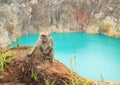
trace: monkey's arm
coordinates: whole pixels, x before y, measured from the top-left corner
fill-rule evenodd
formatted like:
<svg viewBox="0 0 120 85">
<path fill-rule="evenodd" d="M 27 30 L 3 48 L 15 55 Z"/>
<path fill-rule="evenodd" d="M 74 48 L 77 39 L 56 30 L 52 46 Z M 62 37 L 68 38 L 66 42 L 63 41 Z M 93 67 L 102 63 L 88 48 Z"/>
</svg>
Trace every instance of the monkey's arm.
<svg viewBox="0 0 120 85">
<path fill-rule="evenodd" d="M 35 51 L 37 48 L 36 46 L 35 46 L 30 53 L 32 55 Z"/>
<path fill-rule="evenodd" d="M 53 40 L 51 36 L 50 37 L 50 41 L 52 46 L 54 46 Z"/>
<path fill-rule="evenodd" d="M 32 55 L 40 45 L 41 39 L 39 38 L 35 46 L 30 53 Z"/>
<path fill-rule="evenodd" d="M 48 47 L 44 53 L 46 55 L 50 55 L 50 54 L 54 49 L 54 45 L 52 37 L 50 35 L 49 39 L 51 43 L 50 42 Z"/>
<path fill-rule="evenodd" d="M 42 53 L 45 55 L 48 55 L 52 52 L 53 48 L 54 47 L 48 47 L 48 49 Z"/>
</svg>

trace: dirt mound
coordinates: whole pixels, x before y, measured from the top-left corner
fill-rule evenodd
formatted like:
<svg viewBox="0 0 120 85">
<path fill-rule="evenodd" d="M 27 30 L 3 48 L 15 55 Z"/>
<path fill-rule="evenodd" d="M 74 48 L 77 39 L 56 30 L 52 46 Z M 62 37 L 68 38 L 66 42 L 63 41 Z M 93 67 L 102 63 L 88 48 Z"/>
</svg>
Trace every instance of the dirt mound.
<svg viewBox="0 0 120 85">
<path fill-rule="evenodd" d="M 4 71 L 0 76 L 0 78 L 1 82 L 2 82 L 7 85 L 19 85 L 17 84 L 22 85 L 45 85 L 50 82 L 55 84 L 56 85 L 64 85 L 64 84 L 63 80 L 64 81 L 68 83 L 70 82 L 71 76 L 71 70 L 67 68 L 64 64 L 61 63 L 57 60 L 54 61 L 54 63 L 50 63 L 50 61 L 49 60 L 41 61 L 39 57 L 34 55 L 31 57 L 26 57 L 26 55 L 29 51 L 29 47 L 21 47 L 17 48 L 13 48 L 5 51 L 10 51 L 15 53 L 15 56 L 13 60 L 5 66 Z M 76 73 L 75 75 L 79 77 Z M 79 78 L 83 79 L 82 77 Z"/>
</svg>

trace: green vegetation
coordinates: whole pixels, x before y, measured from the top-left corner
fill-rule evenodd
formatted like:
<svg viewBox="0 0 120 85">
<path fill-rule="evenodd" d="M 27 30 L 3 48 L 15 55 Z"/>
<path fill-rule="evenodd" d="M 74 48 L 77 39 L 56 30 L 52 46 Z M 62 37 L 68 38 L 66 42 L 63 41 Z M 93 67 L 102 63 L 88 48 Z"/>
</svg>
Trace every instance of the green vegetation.
<svg viewBox="0 0 120 85">
<path fill-rule="evenodd" d="M 81 79 L 78 77 L 77 76 L 75 73 L 76 61 L 76 46 L 74 44 L 74 52 L 73 50 L 74 56 L 74 62 L 72 58 L 70 58 L 70 63 L 71 67 L 70 72 L 71 70 L 71 76 L 70 83 L 68 83 L 64 81 L 62 82 L 66 85 L 91 85 L 91 81 L 89 80 Z M 74 68 L 73 69 L 73 67 L 74 67 Z"/>
<path fill-rule="evenodd" d="M 27 49 L 30 51 L 32 51 L 33 47 L 28 47 Z"/>
<path fill-rule="evenodd" d="M 19 47 L 19 43 L 17 38 L 16 41 L 16 46 Z"/>
<path fill-rule="evenodd" d="M 104 78 L 102 74 L 101 73 L 100 79 L 101 77 L 101 81 L 104 81 Z"/>
<path fill-rule="evenodd" d="M 87 80 L 81 79 L 80 78 L 75 76 L 73 71 L 71 71 L 71 76 L 70 83 L 68 83 L 64 81 L 62 82 L 66 85 L 91 85 L 92 81 L 91 83 L 91 80 Z"/>
<path fill-rule="evenodd" d="M 15 56 L 13 55 L 15 54 L 10 51 L 6 52 L 2 52 L 0 55 L 0 72 L 4 71 L 4 67 L 6 64 L 6 63 L 10 62 L 10 59 L 9 58 L 13 56 Z"/>
<path fill-rule="evenodd" d="M 33 71 L 32 70 L 32 75 L 31 75 L 34 80 L 37 81 L 38 81 L 38 77 L 36 73 Z"/>
<path fill-rule="evenodd" d="M 56 81 L 51 82 L 51 81 L 47 79 L 43 79 L 45 80 L 45 85 L 56 85 L 54 84 L 55 82 Z"/>
<path fill-rule="evenodd" d="M 63 81 L 64 84 L 67 85 L 91 85 L 91 81 L 89 80 L 81 79 L 75 75 L 75 70 L 74 72 L 73 65 L 72 58 L 70 58 L 71 70 L 71 76 L 70 83 L 68 84 L 67 82 Z M 74 64 L 75 66 L 75 63 Z"/>
</svg>

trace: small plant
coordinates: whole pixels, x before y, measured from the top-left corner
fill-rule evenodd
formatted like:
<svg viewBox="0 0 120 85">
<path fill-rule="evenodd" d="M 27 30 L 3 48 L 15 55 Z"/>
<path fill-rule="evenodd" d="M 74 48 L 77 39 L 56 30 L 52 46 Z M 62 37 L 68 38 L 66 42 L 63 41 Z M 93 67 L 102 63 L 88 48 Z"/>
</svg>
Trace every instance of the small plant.
<svg viewBox="0 0 120 85">
<path fill-rule="evenodd" d="M 49 79 L 44 79 L 45 81 L 45 85 L 56 85 L 54 83 L 56 82 L 54 81 L 51 82 Z"/>
<path fill-rule="evenodd" d="M 0 71 L 1 73 L 4 69 L 4 66 L 7 65 L 5 64 L 9 62 L 9 57 L 15 56 L 13 55 L 15 54 L 10 51 L 4 53 L 3 51 L 0 55 Z"/>
<path fill-rule="evenodd" d="M 74 49 L 73 54 L 74 52 L 74 57 L 73 68 L 74 66 L 73 70 L 76 70 L 76 45 L 74 43 Z M 71 65 L 72 67 L 72 62 Z M 71 58 L 71 60 L 72 60 L 72 59 Z"/>
<path fill-rule="evenodd" d="M 32 78 L 36 81 L 38 81 L 38 77 L 36 73 L 33 71 L 32 72 Z"/>
<path fill-rule="evenodd" d="M 68 83 L 64 81 L 62 82 L 66 85 L 91 85 L 91 81 L 89 80 L 83 80 L 76 76 L 72 66 L 72 59 L 70 59 L 71 67 L 71 76 L 70 83 Z"/>
<path fill-rule="evenodd" d="M 91 81 L 89 80 L 83 80 L 78 77 L 75 75 L 75 71 L 73 70 L 75 70 L 76 62 L 76 46 L 74 44 L 74 52 L 73 50 L 74 54 L 74 62 L 72 58 L 70 58 L 70 62 L 71 68 L 70 67 L 71 75 L 70 83 L 68 83 L 64 81 L 62 82 L 66 85 L 91 85 Z M 74 68 L 73 69 L 73 67 L 74 67 Z"/>
<path fill-rule="evenodd" d="M 30 51 L 32 51 L 33 47 L 28 47 L 27 49 Z"/>
<path fill-rule="evenodd" d="M 101 81 L 104 81 L 104 78 L 102 74 L 101 73 L 100 79 L 101 77 Z"/>
<path fill-rule="evenodd" d="M 73 62 L 72 62 L 72 58 L 70 58 L 70 64 L 71 64 L 71 79 L 70 79 L 70 85 L 80 85 L 80 78 L 77 77 L 75 74 L 74 69 L 73 69 Z M 75 62 L 74 62 L 74 65 L 75 65 Z M 75 58 L 74 58 L 75 59 Z M 75 60 L 74 61 L 75 61 Z"/>
<path fill-rule="evenodd" d="M 19 47 L 19 43 L 17 38 L 16 41 L 16 46 Z"/>
<path fill-rule="evenodd" d="M 92 84 L 91 80 L 81 80 L 80 82 L 82 83 L 79 85 L 92 85 Z"/>
</svg>

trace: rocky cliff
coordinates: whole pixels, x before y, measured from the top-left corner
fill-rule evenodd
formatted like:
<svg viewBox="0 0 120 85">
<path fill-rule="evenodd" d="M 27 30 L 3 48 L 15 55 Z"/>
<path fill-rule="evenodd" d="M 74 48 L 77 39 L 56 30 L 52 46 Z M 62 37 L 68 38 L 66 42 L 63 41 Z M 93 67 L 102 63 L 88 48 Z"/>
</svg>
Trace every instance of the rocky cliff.
<svg viewBox="0 0 120 85">
<path fill-rule="evenodd" d="M 31 33 L 40 33 L 41 31 L 60 32 L 64 32 L 83 31 L 89 33 L 100 33 L 115 37 L 120 37 L 120 13 L 119 9 L 120 5 L 120 1 L 118 0 L 88 0 L 90 1 L 86 0 L 0 0 L 0 47 L 4 47 L 11 43 L 11 42 L 16 40 L 17 37 Z"/>
</svg>

